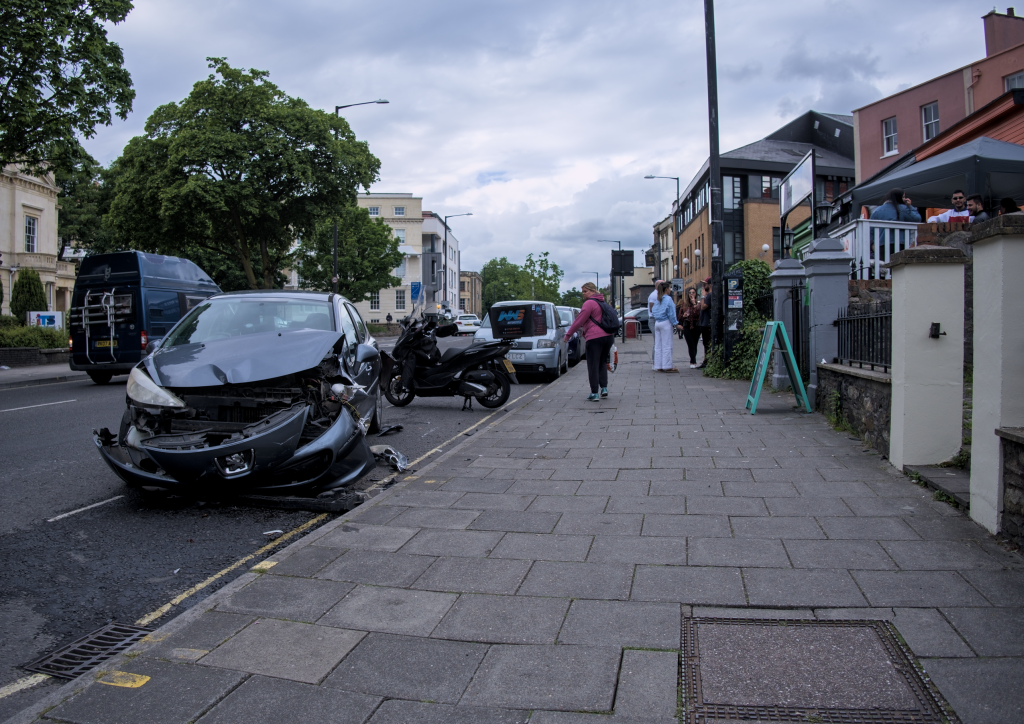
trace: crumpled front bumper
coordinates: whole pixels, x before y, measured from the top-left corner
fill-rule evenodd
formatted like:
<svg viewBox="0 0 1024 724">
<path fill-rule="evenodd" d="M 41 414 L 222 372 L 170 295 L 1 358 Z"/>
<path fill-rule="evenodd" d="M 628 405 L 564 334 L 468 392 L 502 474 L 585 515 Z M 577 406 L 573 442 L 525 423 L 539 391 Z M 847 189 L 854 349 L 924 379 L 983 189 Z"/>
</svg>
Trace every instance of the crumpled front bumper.
<svg viewBox="0 0 1024 724">
<path fill-rule="evenodd" d="M 93 433 L 94 441 L 104 461 L 128 486 L 177 490 L 200 494 L 296 494 L 320 492 L 349 484 L 364 476 L 375 467 L 374 456 L 366 442 L 364 432 L 350 415 L 341 413 L 331 427 L 316 439 L 300 448 L 299 443 L 308 408 L 302 407 L 275 424 L 244 439 L 217 446 L 194 449 L 176 450 L 147 445 L 144 439 L 135 449 L 119 444 L 116 437 L 105 429 Z"/>
</svg>

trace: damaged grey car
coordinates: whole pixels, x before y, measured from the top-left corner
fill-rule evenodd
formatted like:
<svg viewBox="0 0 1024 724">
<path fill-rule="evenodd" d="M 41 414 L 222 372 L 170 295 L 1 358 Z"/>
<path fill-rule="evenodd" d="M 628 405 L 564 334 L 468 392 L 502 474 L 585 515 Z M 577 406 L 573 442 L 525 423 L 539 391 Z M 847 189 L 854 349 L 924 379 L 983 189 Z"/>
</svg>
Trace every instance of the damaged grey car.
<svg viewBox="0 0 1024 724">
<path fill-rule="evenodd" d="M 314 495 L 351 484 L 373 469 L 376 460 L 364 436 L 381 428 L 383 407 L 379 382 L 382 362 L 377 344 L 351 302 L 336 294 L 277 291 L 232 292 L 213 296 L 196 306 L 172 328 L 155 350 L 131 371 L 126 389 L 127 408 L 116 436 L 106 428 L 94 432 L 94 441 L 107 464 L 128 486 L 200 494 Z"/>
</svg>

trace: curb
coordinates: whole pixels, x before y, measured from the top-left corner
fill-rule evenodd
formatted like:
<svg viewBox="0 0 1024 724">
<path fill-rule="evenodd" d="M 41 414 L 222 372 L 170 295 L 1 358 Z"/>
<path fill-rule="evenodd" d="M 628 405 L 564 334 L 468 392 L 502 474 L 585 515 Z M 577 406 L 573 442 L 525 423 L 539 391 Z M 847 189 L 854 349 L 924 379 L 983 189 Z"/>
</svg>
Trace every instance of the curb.
<svg viewBox="0 0 1024 724">
<path fill-rule="evenodd" d="M 78 374 L 66 374 L 26 379 L 12 382 L 0 383 L 0 390 L 14 389 L 60 383 L 72 381 L 89 377 L 85 372 Z"/>
</svg>

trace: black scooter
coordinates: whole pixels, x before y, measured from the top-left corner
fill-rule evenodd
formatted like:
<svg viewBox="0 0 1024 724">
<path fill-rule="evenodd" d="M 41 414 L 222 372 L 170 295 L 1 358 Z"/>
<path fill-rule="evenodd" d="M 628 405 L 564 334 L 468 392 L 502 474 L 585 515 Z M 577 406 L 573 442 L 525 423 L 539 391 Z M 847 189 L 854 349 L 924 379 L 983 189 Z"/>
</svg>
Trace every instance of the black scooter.
<svg viewBox="0 0 1024 724">
<path fill-rule="evenodd" d="M 474 398 L 487 408 L 498 408 L 507 401 L 511 393 L 510 383 L 518 383 L 513 365 L 503 357 L 512 347 L 510 343 L 502 341 L 490 341 L 464 348 L 451 348 L 442 353 L 438 350 L 436 339 L 458 334 L 458 327 L 453 324 L 440 326 L 432 319 L 422 316 L 400 320 L 403 331 L 396 343 L 392 353 L 382 352 L 381 384 L 385 395 L 392 405 L 399 407 L 409 405 L 416 396 L 429 397 L 463 396 L 465 399 L 462 410 L 471 409 Z"/>
</svg>

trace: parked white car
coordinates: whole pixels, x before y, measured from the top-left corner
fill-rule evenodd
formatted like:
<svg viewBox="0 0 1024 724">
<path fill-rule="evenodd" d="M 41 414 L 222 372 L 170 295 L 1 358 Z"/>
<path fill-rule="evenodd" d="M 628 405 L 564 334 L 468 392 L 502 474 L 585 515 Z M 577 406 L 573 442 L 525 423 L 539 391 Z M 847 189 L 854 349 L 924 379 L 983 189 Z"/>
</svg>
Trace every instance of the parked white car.
<svg viewBox="0 0 1024 724">
<path fill-rule="evenodd" d="M 458 334 L 474 334 L 480 327 L 481 322 L 475 314 L 461 314 L 456 318 L 455 323 L 458 328 Z"/>
</svg>

